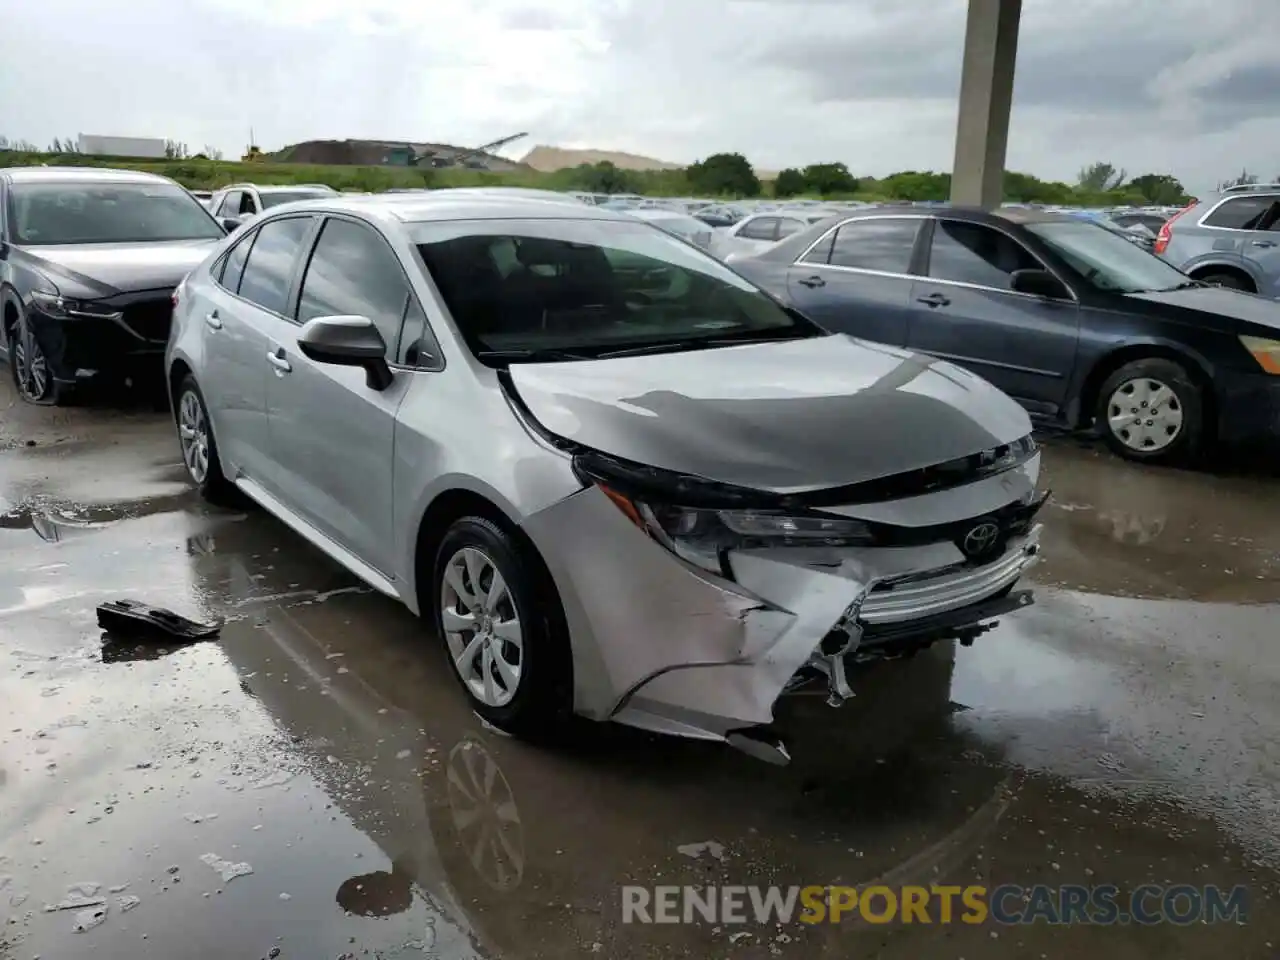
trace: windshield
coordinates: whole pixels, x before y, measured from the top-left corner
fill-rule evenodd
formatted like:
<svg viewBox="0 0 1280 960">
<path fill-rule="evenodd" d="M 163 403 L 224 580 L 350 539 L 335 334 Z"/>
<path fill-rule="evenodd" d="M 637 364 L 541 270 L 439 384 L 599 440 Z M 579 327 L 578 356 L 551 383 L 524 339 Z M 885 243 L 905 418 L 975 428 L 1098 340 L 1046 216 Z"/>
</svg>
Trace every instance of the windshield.
<svg viewBox="0 0 1280 960">
<path fill-rule="evenodd" d="M 332 196 L 330 191 L 313 190 L 260 191 L 262 207 L 267 209 L 292 202 Z"/>
<path fill-rule="evenodd" d="M 1066 261 L 1090 283 L 1101 290 L 1124 293 L 1134 293 L 1173 289 L 1192 282 L 1186 275 L 1118 233 L 1090 221 L 1028 223 L 1026 228 Z"/>
<path fill-rule="evenodd" d="M 723 341 L 818 336 L 821 332 L 712 258 L 646 222 L 522 220 L 417 224 L 414 241 L 457 325 L 473 351 L 563 352 L 583 358 L 621 349 L 671 344 L 671 350 Z"/>
<path fill-rule="evenodd" d="M 168 183 L 82 182 L 59 181 L 55 183 L 18 183 L 10 187 L 9 229 L 15 243 L 22 245 L 39 245 L 167 241 L 220 238 L 225 234 L 205 208 L 183 188 Z"/>
<path fill-rule="evenodd" d="M 689 238 L 708 234 L 709 229 L 708 225 L 694 218 L 680 215 L 665 215 L 646 218 L 652 223 L 662 228 L 685 238 Z"/>
</svg>

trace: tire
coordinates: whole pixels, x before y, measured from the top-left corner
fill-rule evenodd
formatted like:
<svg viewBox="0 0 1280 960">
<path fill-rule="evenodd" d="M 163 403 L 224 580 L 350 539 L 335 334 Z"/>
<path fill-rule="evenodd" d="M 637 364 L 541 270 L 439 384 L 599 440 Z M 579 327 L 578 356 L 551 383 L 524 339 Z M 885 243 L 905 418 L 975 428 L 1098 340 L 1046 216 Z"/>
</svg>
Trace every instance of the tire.
<svg viewBox="0 0 1280 960">
<path fill-rule="evenodd" d="M 183 378 L 174 396 L 174 415 L 184 466 L 190 479 L 205 500 L 216 503 L 227 502 L 234 490 L 234 486 L 224 475 L 206 404 L 193 376 L 189 374 Z"/>
<path fill-rule="evenodd" d="M 1096 422 L 1106 442 L 1120 457 L 1139 462 L 1171 464 L 1190 461 L 1197 456 L 1203 443 L 1205 426 L 1203 391 L 1181 363 L 1164 358 L 1151 357 L 1127 363 L 1108 377 L 1100 389 L 1096 413 Z M 1142 417 L 1143 412 L 1154 412 L 1155 417 Z M 1131 427 L 1127 422 L 1131 414 L 1133 418 Z"/>
<path fill-rule="evenodd" d="M 1196 277 L 1199 281 L 1204 283 L 1247 292 L 1255 292 L 1253 285 L 1246 279 L 1237 274 L 1230 272 L 1209 272 Z"/>
<path fill-rule="evenodd" d="M 56 383 L 41 346 L 33 333 L 27 330 L 24 318 L 19 317 L 16 323 L 6 331 L 6 348 L 8 352 L 8 364 L 12 381 L 19 396 L 27 403 L 46 406 L 64 404 L 69 397 L 70 391 Z"/>
<path fill-rule="evenodd" d="M 435 631 L 443 640 L 450 667 L 478 715 L 501 730 L 529 739 L 540 739 L 559 729 L 569 710 L 572 688 L 572 664 L 556 592 L 535 557 L 490 519 L 468 515 L 455 521 L 444 535 L 433 563 L 432 604 Z M 466 626 L 476 618 L 466 612 L 475 604 L 472 577 L 479 576 L 481 594 L 492 587 L 494 571 L 502 577 L 506 590 L 487 611 L 480 600 L 480 630 Z M 519 648 L 511 642 L 513 617 L 518 627 Z M 518 676 L 511 680 L 513 666 Z"/>
</svg>

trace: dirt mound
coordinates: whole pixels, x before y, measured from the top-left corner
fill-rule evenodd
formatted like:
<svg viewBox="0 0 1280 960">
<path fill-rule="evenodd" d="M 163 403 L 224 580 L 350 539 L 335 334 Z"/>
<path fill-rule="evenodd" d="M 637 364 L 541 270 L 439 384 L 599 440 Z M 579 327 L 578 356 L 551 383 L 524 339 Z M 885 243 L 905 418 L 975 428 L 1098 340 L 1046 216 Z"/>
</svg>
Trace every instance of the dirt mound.
<svg viewBox="0 0 1280 960">
<path fill-rule="evenodd" d="M 588 149 L 565 149 L 544 145 L 537 145 L 523 157 L 522 162 L 540 172 L 551 172 L 562 169 L 603 162 L 611 162 L 620 169 L 635 170 L 653 170 L 678 169 L 683 165 L 623 152 Z"/>
</svg>

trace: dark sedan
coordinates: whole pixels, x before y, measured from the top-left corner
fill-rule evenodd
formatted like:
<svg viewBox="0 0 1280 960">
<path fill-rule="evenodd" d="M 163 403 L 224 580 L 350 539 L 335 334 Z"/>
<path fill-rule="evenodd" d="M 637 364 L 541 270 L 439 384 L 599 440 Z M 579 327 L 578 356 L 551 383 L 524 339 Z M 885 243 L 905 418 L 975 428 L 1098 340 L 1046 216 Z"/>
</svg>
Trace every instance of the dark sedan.
<svg viewBox="0 0 1280 960">
<path fill-rule="evenodd" d="M 168 337 L 173 289 L 226 233 L 193 195 L 168 178 L 129 171 L 43 167 L 0 170 L 0 359 L 7 359 L 20 396 L 32 403 L 56 403 L 78 384 L 106 375 L 125 376 L 151 369 L 158 377 Z"/>
<path fill-rule="evenodd" d="M 1019 400 L 1035 417 L 1073 429 L 1095 425 L 1117 453 L 1134 460 L 1166 462 L 1189 459 L 1213 439 L 1229 443 L 1280 438 L 1280 303 L 1251 294 L 1199 283 L 1114 232 L 1074 217 L 1031 210 L 983 211 L 949 208 L 927 213 L 897 209 L 870 210 L 822 222 L 755 257 L 735 261 L 733 267 L 829 329 L 938 356 L 970 368 Z"/>
</svg>

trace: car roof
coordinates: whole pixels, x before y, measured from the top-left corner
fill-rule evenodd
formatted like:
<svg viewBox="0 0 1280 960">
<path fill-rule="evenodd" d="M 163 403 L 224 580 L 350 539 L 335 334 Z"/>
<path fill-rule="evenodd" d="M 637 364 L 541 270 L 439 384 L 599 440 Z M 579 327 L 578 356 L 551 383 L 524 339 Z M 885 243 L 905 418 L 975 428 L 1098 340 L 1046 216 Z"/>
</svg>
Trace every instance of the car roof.
<svg viewBox="0 0 1280 960">
<path fill-rule="evenodd" d="M 361 214 L 390 218 L 405 223 L 476 219 L 551 219 L 635 222 L 637 218 L 626 212 L 584 204 L 575 198 L 548 191 L 523 190 L 519 188 L 450 188 L 418 193 L 358 195 L 339 195 L 284 204 L 272 209 L 272 215 L 288 211 L 307 211 Z"/>
<path fill-rule="evenodd" d="M 156 174 L 130 170 L 97 167 L 45 166 L 36 167 L 16 167 L 0 170 L 0 174 L 13 183 L 38 183 L 83 182 L 87 181 L 171 184 L 171 179 Z"/>
<path fill-rule="evenodd" d="M 995 226 L 1018 224 L 1061 222 L 1078 222 L 1079 218 L 1064 213 L 1024 208 L 1004 208 L 994 211 L 971 207 L 940 205 L 923 208 L 904 204 L 873 208 L 856 208 L 834 214 L 812 224 L 757 255 L 755 259 L 773 261 L 788 261 L 793 259 L 834 226 L 852 220 L 909 218 L 913 219 L 944 218 Z M 771 211 L 769 215 L 778 215 L 779 211 Z"/>
</svg>

